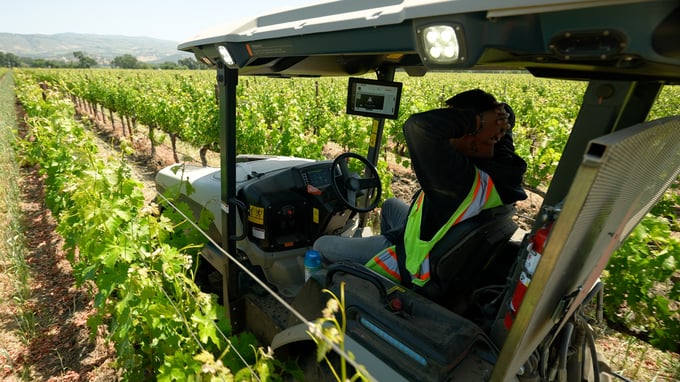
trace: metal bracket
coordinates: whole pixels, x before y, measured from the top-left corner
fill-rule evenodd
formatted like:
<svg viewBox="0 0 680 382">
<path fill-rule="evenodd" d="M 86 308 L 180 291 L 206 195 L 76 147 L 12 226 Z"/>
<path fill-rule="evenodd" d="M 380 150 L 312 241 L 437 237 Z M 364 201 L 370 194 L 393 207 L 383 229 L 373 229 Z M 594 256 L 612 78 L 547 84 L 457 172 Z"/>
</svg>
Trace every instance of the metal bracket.
<svg viewBox="0 0 680 382">
<path fill-rule="evenodd" d="M 576 290 L 569 294 L 561 298 L 554 311 L 552 315 L 552 320 L 555 324 L 559 323 L 562 317 L 566 314 L 577 295 L 579 294 L 582 288 L 580 285 Z"/>
</svg>

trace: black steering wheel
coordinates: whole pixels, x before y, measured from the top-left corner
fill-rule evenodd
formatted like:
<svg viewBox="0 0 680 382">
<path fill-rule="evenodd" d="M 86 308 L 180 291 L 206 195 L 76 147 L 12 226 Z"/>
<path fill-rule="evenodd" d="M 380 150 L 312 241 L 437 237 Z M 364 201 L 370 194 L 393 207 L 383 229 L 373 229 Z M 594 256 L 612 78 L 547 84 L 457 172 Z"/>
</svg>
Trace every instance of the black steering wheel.
<svg viewBox="0 0 680 382">
<path fill-rule="evenodd" d="M 337 195 L 346 206 L 355 211 L 360 212 L 368 212 L 374 209 L 379 204 L 382 191 L 381 182 L 377 170 L 373 164 L 364 157 L 355 153 L 348 152 L 340 155 L 335 159 L 331 167 L 332 175 L 332 179 L 331 183 L 334 190 Z"/>
</svg>

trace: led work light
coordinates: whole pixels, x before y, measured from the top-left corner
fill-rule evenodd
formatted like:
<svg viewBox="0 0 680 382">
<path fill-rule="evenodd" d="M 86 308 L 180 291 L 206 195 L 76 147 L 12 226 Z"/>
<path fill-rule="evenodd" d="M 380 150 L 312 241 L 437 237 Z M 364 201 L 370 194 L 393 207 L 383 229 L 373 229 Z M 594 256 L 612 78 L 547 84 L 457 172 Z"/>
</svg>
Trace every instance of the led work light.
<svg viewBox="0 0 680 382">
<path fill-rule="evenodd" d="M 233 59 L 231 55 L 226 47 L 222 45 L 217 45 L 217 49 L 224 63 L 229 67 L 231 67 L 235 65 L 235 61 Z"/>
<path fill-rule="evenodd" d="M 427 60 L 435 64 L 450 64 L 460 61 L 464 58 L 461 45 L 463 36 L 459 36 L 460 28 L 456 26 L 448 25 L 432 25 L 423 28 L 421 32 L 422 46 Z"/>
</svg>

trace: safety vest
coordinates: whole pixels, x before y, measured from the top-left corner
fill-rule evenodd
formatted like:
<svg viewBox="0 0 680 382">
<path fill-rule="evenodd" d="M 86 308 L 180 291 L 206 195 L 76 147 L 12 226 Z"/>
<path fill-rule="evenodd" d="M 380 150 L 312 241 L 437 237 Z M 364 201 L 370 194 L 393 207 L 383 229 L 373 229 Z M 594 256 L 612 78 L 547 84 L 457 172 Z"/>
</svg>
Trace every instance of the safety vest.
<svg viewBox="0 0 680 382">
<path fill-rule="evenodd" d="M 420 240 L 420 234 L 424 197 L 424 191 L 420 192 L 410 209 L 404 235 L 404 247 L 406 256 L 405 266 L 411 277 L 411 282 L 416 285 L 421 286 L 425 285 L 430 279 L 430 265 L 429 256 L 432 249 L 445 235 L 455 225 L 469 218 L 476 216 L 483 210 L 502 205 L 501 199 L 490 176 L 481 170 L 476 169 L 475 180 L 467 196 L 450 218 L 435 234 L 429 241 Z M 396 244 L 381 251 L 365 264 L 366 266 L 383 275 L 397 282 L 402 282 L 397 257 Z"/>
</svg>

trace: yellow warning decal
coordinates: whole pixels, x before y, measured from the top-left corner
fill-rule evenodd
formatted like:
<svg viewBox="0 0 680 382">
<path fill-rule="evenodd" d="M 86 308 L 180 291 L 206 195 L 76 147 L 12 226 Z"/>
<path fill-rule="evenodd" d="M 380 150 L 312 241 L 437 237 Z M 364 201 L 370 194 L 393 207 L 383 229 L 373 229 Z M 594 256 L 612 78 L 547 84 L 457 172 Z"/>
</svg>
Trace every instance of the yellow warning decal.
<svg viewBox="0 0 680 382">
<path fill-rule="evenodd" d="M 313 208 L 312 213 L 313 211 L 313 218 L 312 216 L 313 221 L 315 224 L 319 224 L 319 210 L 317 208 Z"/>
<path fill-rule="evenodd" d="M 248 221 L 257 224 L 263 225 L 264 223 L 264 209 L 265 208 L 252 205 L 250 207 L 249 205 L 249 210 Z"/>
<path fill-rule="evenodd" d="M 371 148 L 375 148 L 377 143 L 377 134 L 379 126 L 379 122 L 376 118 L 375 120 L 374 118 L 372 128 L 369 145 Z"/>
</svg>

